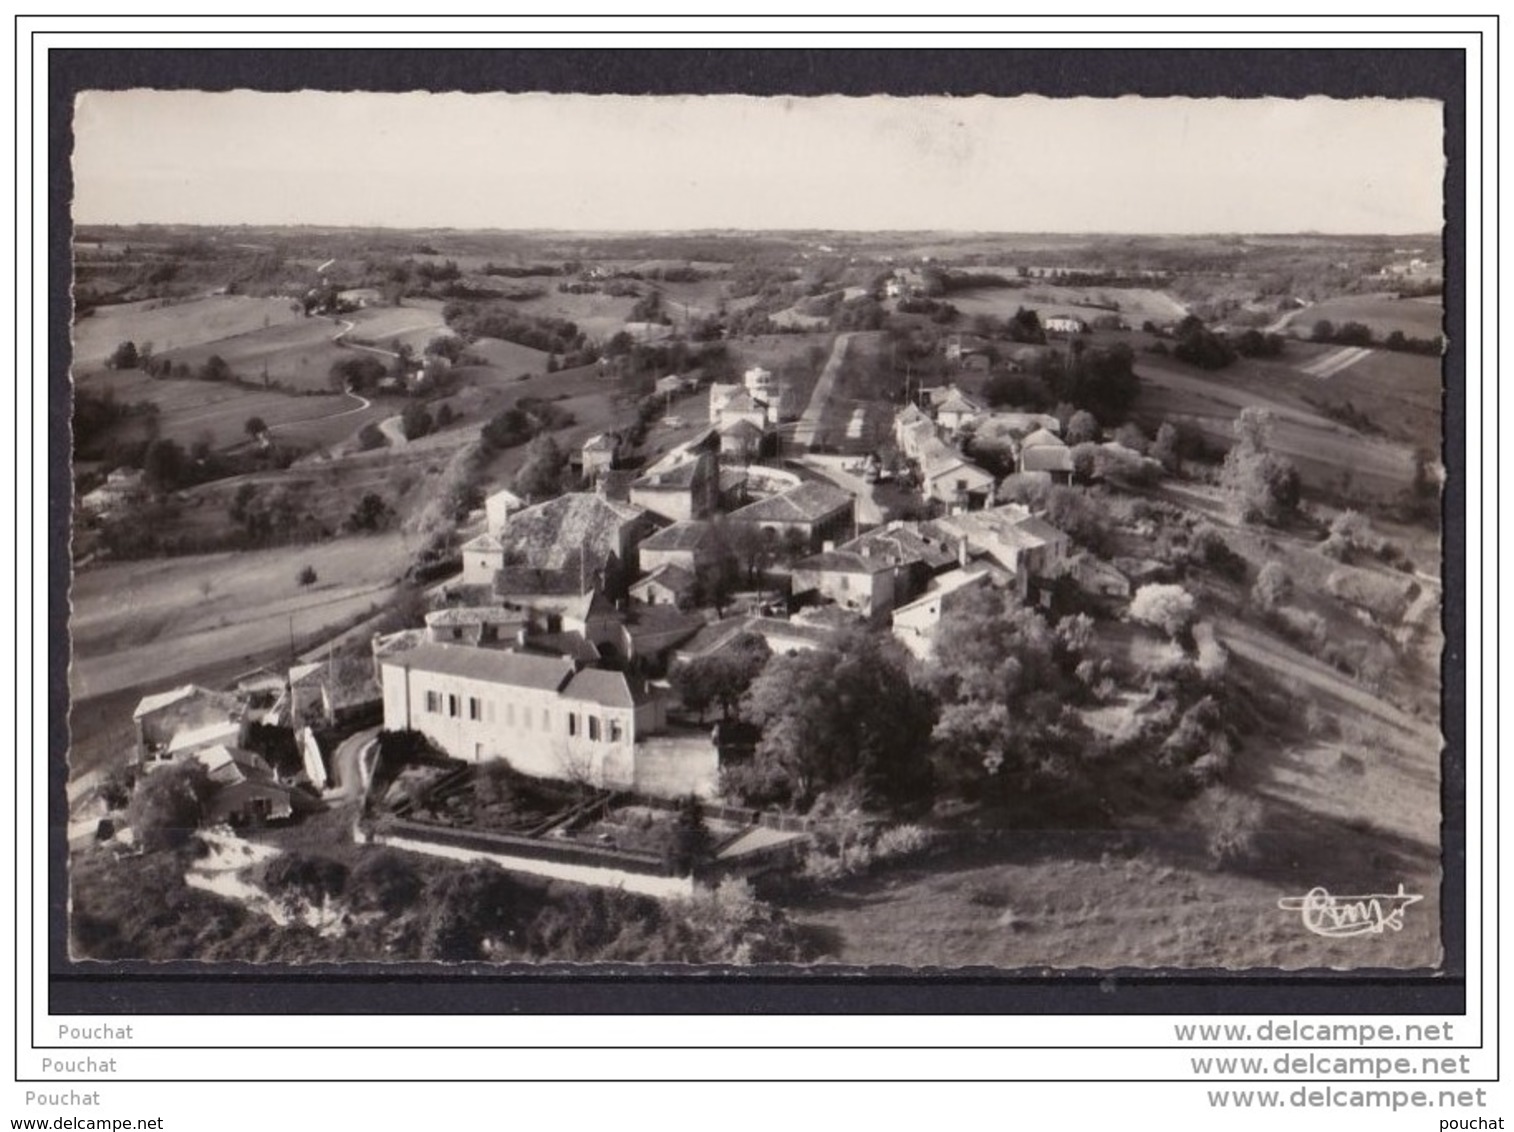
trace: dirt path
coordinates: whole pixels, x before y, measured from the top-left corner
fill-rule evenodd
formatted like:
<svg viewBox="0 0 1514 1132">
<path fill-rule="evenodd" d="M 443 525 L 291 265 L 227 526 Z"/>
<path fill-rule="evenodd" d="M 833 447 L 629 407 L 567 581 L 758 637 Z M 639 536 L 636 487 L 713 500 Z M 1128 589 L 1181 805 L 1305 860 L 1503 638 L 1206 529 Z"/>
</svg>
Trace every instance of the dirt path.
<svg viewBox="0 0 1514 1132">
<path fill-rule="evenodd" d="M 838 336 L 833 346 L 831 355 L 822 371 L 806 408 L 794 432 L 794 442 L 807 448 L 813 443 L 847 350 L 854 335 L 850 332 Z"/>
<path fill-rule="evenodd" d="M 402 419 L 399 415 L 380 420 L 378 427 L 392 448 L 403 448 L 408 444 L 408 438 L 404 435 Z"/>
</svg>

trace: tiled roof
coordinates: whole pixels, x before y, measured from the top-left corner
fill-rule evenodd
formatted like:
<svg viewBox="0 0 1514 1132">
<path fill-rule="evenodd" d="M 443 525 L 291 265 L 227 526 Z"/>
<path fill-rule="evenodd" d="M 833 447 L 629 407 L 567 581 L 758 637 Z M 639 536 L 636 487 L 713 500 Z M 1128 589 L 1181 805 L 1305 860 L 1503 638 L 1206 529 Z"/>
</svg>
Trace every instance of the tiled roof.
<svg viewBox="0 0 1514 1132">
<path fill-rule="evenodd" d="M 1026 436 L 1022 442 L 1022 448 L 1027 449 L 1039 446 L 1066 447 L 1065 443 L 1060 437 L 1043 427 L 1037 429 Z"/>
<path fill-rule="evenodd" d="M 558 690 L 573 671 L 573 663 L 569 660 L 496 650 L 441 644 L 423 644 L 381 659 L 384 666 L 399 666 L 415 671 L 464 677 L 495 684 L 552 691 Z"/>
<path fill-rule="evenodd" d="M 793 569 L 834 573 L 874 574 L 883 573 L 893 569 L 893 563 L 881 557 L 874 557 L 844 550 L 832 550 L 809 556 L 794 563 Z"/>
<path fill-rule="evenodd" d="M 653 697 L 646 687 L 638 681 L 634 681 L 624 673 L 598 669 L 586 668 L 576 673 L 562 691 L 563 697 L 594 703 L 608 707 L 633 708 L 639 704 L 650 702 Z"/>
<path fill-rule="evenodd" d="M 213 695 L 209 691 L 193 684 L 188 684 L 165 692 L 147 696 L 140 701 L 133 714 L 135 720 L 196 695 Z"/>
<path fill-rule="evenodd" d="M 631 490 L 688 490 L 693 486 L 701 466 L 701 458 L 692 454 L 686 454 L 684 459 L 665 467 L 660 463 L 632 483 Z"/>
<path fill-rule="evenodd" d="M 698 520 L 681 520 L 653 534 L 639 544 L 643 551 L 696 550 L 711 540 L 714 532 L 710 523 Z"/>
<path fill-rule="evenodd" d="M 595 565 L 607 555 L 620 550 L 621 533 L 625 526 L 645 516 L 646 512 L 634 506 L 613 502 L 591 493 L 571 493 L 524 509 L 511 516 L 500 536 L 505 550 L 517 558 L 518 565 L 540 570 L 559 570 L 571 561 L 577 562 L 580 551 L 587 552 Z"/>
<path fill-rule="evenodd" d="M 933 537 L 914 527 L 901 526 L 895 529 L 877 529 L 840 545 L 837 550 L 860 552 L 866 548 L 873 557 L 897 564 L 922 562 L 932 567 L 938 567 L 957 560 L 956 539 L 948 537 Z"/>
<path fill-rule="evenodd" d="M 425 616 L 425 623 L 431 627 L 455 627 L 490 624 L 494 625 L 523 623 L 528 619 L 519 611 L 496 606 L 464 606 L 446 608 L 429 612 Z"/>
<path fill-rule="evenodd" d="M 938 415 L 943 413 L 966 414 L 973 414 L 981 411 L 981 407 L 964 395 L 961 391 L 954 388 L 949 396 L 937 406 Z"/>
<path fill-rule="evenodd" d="M 719 432 L 722 437 L 733 437 L 746 440 L 759 439 L 763 436 L 763 430 L 746 418 L 742 417 L 720 428 Z"/>
<path fill-rule="evenodd" d="M 1029 447 L 1023 448 L 1021 459 L 1022 471 L 1029 472 L 1041 471 L 1048 472 L 1064 472 L 1069 473 L 1073 471 L 1073 458 L 1071 450 L 1064 446 L 1041 445 L 1033 448 Z"/>
<path fill-rule="evenodd" d="M 503 544 L 495 537 L 487 532 L 485 532 L 469 540 L 461 545 L 460 550 L 465 552 L 472 551 L 499 552 L 504 549 Z"/>
<path fill-rule="evenodd" d="M 853 504 L 854 497 L 843 489 L 827 483 L 810 481 L 781 493 L 738 509 L 729 516 L 731 521 L 757 522 L 786 522 L 809 523 L 818 522 Z"/>
<path fill-rule="evenodd" d="M 695 583 L 695 577 L 685 569 L 670 563 L 666 563 L 659 566 L 631 586 L 632 591 L 654 581 L 677 593 L 687 592 Z"/>
</svg>

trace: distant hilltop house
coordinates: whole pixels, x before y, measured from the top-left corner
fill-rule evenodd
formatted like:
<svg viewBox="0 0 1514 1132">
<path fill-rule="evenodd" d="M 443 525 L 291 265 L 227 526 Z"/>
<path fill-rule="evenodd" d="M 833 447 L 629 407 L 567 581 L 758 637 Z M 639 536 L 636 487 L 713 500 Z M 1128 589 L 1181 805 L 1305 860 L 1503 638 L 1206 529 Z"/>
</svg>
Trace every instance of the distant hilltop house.
<svg viewBox="0 0 1514 1132">
<path fill-rule="evenodd" d="M 1051 335 L 1073 336 L 1086 333 L 1088 329 L 1087 323 L 1082 319 L 1074 316 L 1062 315 L 1053 315 L 1042 319 L 1042 327 L 1046 334 Z"/>
<path fill-rule="evenodd" d="M 755 401 L 765 404 L 768 408 L 772 419 L 775 423 L 784 419 L 787 408 L 787 387 L 769 370 L 759 365 L 750 368 L 743 374 L 743 386 Z"/>
<path fill-rule="evenodd" d="M 336 297 L 339 305 L 349 309 L 361 309 L 380 304 L 382 300 L 382 295 L 380 291 L 374 288 L 354 288 L 338 292 Z"/>
<path fill-rule="evenodd" d="M 76 505 L 83 513 L 103 517 L 137 501 L 147 492 L 145 471 L 132 468 L 118 468 L 111 471 L 102 485 L 79 497 Z"/>
<path fill-rule="evenodd" d="M 448 756 L 472 763 L 504 760 L 521 773 L 625 789 L 634 784 L 637 741 L 666 729 L 666 712 L 663 700 L 638 681 L 624 673 L 581 667 L 569 659 L 428 643 L 381 659 L 385 728 L 418 730 Z"/>
<path fill-rule="evenodd" d="M 755 397 L 743 386 L 717 383 L 710 387 L 710 410 L 709 423 L 717 430 L 725 428 L 743 419 L 764 432 L 777 422 L 767 402 Z"/>
</svg>

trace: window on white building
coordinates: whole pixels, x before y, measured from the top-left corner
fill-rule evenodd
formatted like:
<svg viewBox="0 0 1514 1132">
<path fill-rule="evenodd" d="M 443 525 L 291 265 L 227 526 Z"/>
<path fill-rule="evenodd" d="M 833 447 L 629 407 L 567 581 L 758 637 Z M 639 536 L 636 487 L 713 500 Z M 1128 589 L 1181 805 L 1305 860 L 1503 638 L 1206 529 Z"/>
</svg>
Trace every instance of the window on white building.
<svg viewBox="0 0 1514 1132">
<path fill-rule="evenodd" d="M 588 738 L 592 741 L 599 742 L 601 729 L 598 717 L 590 716 L 587 719 Z"/>
<path fill-rule="evenodd" d="M 476 697 L 468 697 L 468 719 L 471 721 L 481 721 L 482 717 L 482 705 L 480 700 Z"/>
<path fill-rule="evenodd" d="M 440 693 L 433 691 L 426 691 L 426 711 L 430 713 L 440 713 L 441 709 L 441 697 Z"/>
<path fill-rule="evenodd" d="M 623 732 L 621 723 L 618 719 L 612 718 L 608 720 L 608 741 L 612 743 L 620 743 L 623 739 Z"/>
<path fill-rule="evenodd" d="M 577 714 L 570 711 L 567 715 L 567 732 L 569 736 L 577 736 Z"/>
<path fill-rule="evenodd" d="M 460 698 L 454 694 L 448 694 L 447 698 L 448 706 L 448 716 L 452 718 L 457 718 L 460 714 Z"/>
</svg>

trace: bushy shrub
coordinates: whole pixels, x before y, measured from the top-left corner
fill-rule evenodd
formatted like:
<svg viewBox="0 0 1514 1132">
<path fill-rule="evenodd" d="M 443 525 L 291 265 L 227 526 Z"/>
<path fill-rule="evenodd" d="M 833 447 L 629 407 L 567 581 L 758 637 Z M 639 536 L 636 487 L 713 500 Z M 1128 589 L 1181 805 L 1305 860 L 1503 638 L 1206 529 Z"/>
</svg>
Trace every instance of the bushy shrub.
<svg viewBox="0 0 1514 1132">
<path fill-rule="evenodd" d="M 1230 788 L 1218 786 L 1207 790 L 1192 803 L 1189 812 L 1194 825 L 1202 832 L 1212 864 L 1217 868 L 1233 863 L 1242 863 L 1254 856 L 1265 816 L 1264 808 L 1257 799 Z"/>
</svg>

